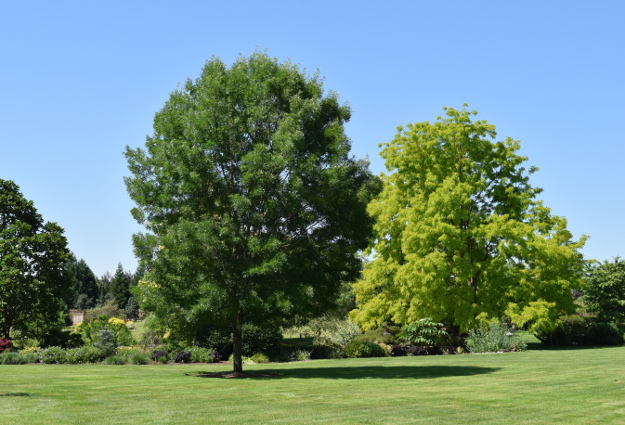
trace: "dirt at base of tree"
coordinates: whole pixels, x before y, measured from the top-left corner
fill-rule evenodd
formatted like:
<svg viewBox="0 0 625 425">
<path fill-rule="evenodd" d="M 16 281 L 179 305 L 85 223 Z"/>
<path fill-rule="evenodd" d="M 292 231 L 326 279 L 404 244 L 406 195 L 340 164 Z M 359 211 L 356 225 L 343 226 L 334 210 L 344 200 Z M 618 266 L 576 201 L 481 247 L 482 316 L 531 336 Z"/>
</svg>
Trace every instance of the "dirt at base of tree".
<svg viewBox="0 0 625 425">
<path fill-rule="evenodd" d="M 235 372 L 229 371 L 227 372 L 210 372 L 193 374 L 189 374 L 189 376 L 205 378 L 250 378 L 267 377 L 271 377 L 276 376 L 276 374 L 257 372 Z"/>
</svg>

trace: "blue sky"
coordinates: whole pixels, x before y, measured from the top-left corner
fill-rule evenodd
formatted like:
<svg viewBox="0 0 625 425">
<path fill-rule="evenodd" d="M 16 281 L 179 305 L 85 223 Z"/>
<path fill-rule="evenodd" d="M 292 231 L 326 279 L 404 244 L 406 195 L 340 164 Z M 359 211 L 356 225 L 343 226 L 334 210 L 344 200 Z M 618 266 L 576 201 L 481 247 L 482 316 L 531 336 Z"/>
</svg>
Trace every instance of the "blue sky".
<svg viewBox="0 0 625 425">
<path fill-rule="evenodd" d="M 317 68 L 325 79 L 325 89 L 338 92 L 342 101 L 350 103 L 353 117 L 347 127 L 355 157 L 369 156 L 374 173 L 384 171 L 377 144 L 391 140 L 400 124 L 437 119 L 444 105 L 459 108 L 464 102 L 497 127 L 499 140 L 508 136 L 521 141 L 521 153 L 540 169 L 530 181 L 545 190 L 541 197 L 554 214 L 565 216 L 575 237 L 585 234 L 591 237 L 583 251 L 586 257 L 603 260 L 625 255 L 623 178 L 625 103 L 625 2 L 619 1 L 401 1 L 380 2 L 354 1 L 175 1 L 25 1 L 0 3 L 0 178 L 14 180 L 45 218 L 64 227 L 71 251 L 85 260 L 97 275 L 114 271 L 119 262 L 133 272 L 136 266 L 130 235 L 142 229 L 128 213 L 133 206 L 125 190 L 122 177 L 127 175 L 124 146 L 141 147 L 152 130 L 152 118 L 179 83 L 198 76 L 204 63 L 214 55 L 231 64 L 239 54 L 246 56 L 258 48 L 283 61 L 288 59 L 313 73 Z"/>
</svg>

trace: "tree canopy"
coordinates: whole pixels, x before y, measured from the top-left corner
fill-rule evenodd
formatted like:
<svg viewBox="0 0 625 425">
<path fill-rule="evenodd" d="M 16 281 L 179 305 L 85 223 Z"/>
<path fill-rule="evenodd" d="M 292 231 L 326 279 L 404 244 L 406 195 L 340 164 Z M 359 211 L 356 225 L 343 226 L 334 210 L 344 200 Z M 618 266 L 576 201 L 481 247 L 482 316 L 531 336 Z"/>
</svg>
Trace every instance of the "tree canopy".
<svg viewBox="0 0 625 425">
<path fill-rule="evenodd" d="M 63 233 L 63 229 L 53 222 L 44 222 L 31 201 L 26 200 L 17 186 L 13 181 L 0 179 L 0 334 L 7 339 L 13 330 L 27 331 L 29 326 L 39 327 L 43 324 L 57 321 L 59 312 L 65 309 L 64 299 L 71 290 L 72 281 L 65 271 L 65 264 L 70 254 Z"/>
<path fill-rule="evenodd" d="M 65 300 L 66 304 L 71 308 L 82 309 L 86 309 L 94 307 L 99 298 L 99 288 L 96 277 L 93 272 L 87 264 L 84 259 L 78 260 L 71 252 L 66 264 L 66 270 L 70 273 L 72 284 L 72 291 Z"/>
<path fill-rule="evenodd" d="M 145 225 L 149 233 L 134 235 L 135 251 L 146 267 L 145 279 L 138 286 L 137 295 L 144 309 L 158 313 L 168 328 L 183 333 L 199 322 L 230 324 L 234 337 L 234 371 L 241 372 L 241 331 L 243 323 L 278 326 L 298 317 L 311 317 L 323 313 L 336 296 L 342 281 L 356 279 L 361 268 L 358 251 L 365 248 L 371 235 L 372 221 L 366 212 L 366 205 L 379 189 L 379 180 L 368 171 L 368 162 L 350 157 L 350 142 L 344 132 L 344 124 L 350 117 L 349 107 L 340 104 L 335 93 L 324 94 L 320 78 L 307 75 L 289 62 L 281 63 L 258 51 L 248 58 L 240 57 L 230 68 L 215 57 L 206 63 L 199 78 L 173 92 L 163 108 L 155 115 L 153 135 L 147 138 L 145 149 L 126 149 L 131 176 L 126 179 L 127 191 L 138 206 L 132 212 L 137 221 Z"/>
<path fill-rule="evenodd" d="M 579 287 L 584 262 L 578 250 L 584 245 L 585 237 L 574 242 L 563 217 L 554 215 L 537 197 L 542 190 L 530 186 L 529 177 L 537 168 L 523 166 L 527 158 L 517 154 L 520 143 L 510 138 L 496 142 L 495 127 L 485 121 L 471 121 L 476 112 L 446 108 L 446 116 L 433 123 L 423 122 L 401 127 L 393 140 L 381 146 L 388 175 L 383 175 L 384 189 L 370 204 L 368 210 L 375 219 L 375 240 L 368 250 L 372 260 L 365 266 L 362 278 L 354 286 L 358 307 L 352 314 L 364 327 L 374 327 L 386 321 L 404 324 L 423 318 L 458 326 L 461 331 L 466 331 L 482 319 L 509 317 L 514 321 L 536 328 L 554 327 L 560 315 L 575 309 L 570 289 Z"/>
<path fill-rule="evenodd" d="M 589 270 L 588 276 L 583 298 L 587 305 L 590 311 L 597 313 L 599 320 L 612 321 L 619 324 L 625 324 L 625 261 L 617 257 L 612 261 L 606 261 L 593 265 Z"/>
</svg>

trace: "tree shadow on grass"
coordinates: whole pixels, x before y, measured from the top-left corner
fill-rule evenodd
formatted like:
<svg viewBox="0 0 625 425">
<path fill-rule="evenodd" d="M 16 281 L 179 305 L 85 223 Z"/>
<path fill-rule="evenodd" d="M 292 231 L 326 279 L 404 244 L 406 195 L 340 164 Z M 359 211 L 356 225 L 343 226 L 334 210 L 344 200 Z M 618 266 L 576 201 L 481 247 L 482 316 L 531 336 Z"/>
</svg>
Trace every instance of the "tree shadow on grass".
<svg viewBox="0 0 625 425">
<path fill-rule="evenodd" d="M 303 379 L 431 379 L 447 377 L 470 376 L 496 372 L 500 368 L 472 366 L 392 366 L 388 367 L 380 366 L 364 366 L 360 367 L 344 367 L 285 369 L 267 369 L 245 372 L 238 374 L 231 372 L 215 372 L 201 371 L 196 373 L 188 374 L 190 376 L 206 378 L 247 378 L 280 379 L 292 378 Z"/>
<path fill-rule="evenodd" d="M 30 395 L 29 393 L 19 392 L 12 392 L 10 393 L 0 393 L 0 397 L 30 397 Z"/>
</svg>

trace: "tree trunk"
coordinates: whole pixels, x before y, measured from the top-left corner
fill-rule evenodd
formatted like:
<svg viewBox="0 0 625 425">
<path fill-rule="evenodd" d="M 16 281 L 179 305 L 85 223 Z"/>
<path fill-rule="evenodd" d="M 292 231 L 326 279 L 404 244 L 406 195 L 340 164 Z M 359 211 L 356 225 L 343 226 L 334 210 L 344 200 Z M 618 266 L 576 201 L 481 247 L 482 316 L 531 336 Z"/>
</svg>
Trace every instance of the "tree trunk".
<svg viewBox="0 0 625 425">
<path fill-rule="evenodd" d="M 243 323 L 242 316 L 242 312 L 243 311 L 239 310 L 236 315 L 233 325 L 233 372 L 236 374 L 243 372 L 242 365 L 242 327 Z"/>
</svg>

